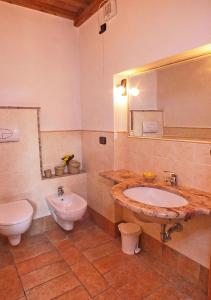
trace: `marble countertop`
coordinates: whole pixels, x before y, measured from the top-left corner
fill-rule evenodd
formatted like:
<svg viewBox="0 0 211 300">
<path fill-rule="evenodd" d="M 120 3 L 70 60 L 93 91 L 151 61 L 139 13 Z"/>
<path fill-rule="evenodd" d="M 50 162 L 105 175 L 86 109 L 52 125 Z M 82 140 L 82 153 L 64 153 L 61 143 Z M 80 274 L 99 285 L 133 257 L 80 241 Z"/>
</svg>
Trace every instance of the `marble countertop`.
<svg viewBox="0 0 211 300">
<path fill-rule="evenodd" d="M 119 170 L 111 170 L 103 172 L 102 171 L 99 175 L 114 182 L 115 183 L 119 183 L 124 181 L 128 179 L 140 178 L 141 176 L 141 174 L 138 174 L 132 171 L 130 171 L 125 169 L 121 169 Z"/>
<path fill-rule="evenodd" d="M 115 171 L 108 171 L 99 174 L 102 176 L 113 181 L 117 184 L 112 187 L 111 194 L 118 204 L 127 208 L 138 214 L 143 214 L 150 217 L 156 217 L 166 219 L 175 219 L 179 218 L 182 219 L 187 220 L 194 216 L 201 215 L 211 215 L 211 193 L 205 192 L 195 189 L 186 187 L 178 186 L 174 187 L 161 182 L 149 183 L 144 181 L 143 177 L 139 174 L 126 170 L 119 170 Z M 184 206 L 175 208 L 165 208 L 153 206 L 138 202 L 131 199 L 124 195 L 122 192 L 128 188 L 142 186 L 151 187 L 168 191 L 179 195 L 185 198 L 188 202 L 188 204 Z"/>
</svg>

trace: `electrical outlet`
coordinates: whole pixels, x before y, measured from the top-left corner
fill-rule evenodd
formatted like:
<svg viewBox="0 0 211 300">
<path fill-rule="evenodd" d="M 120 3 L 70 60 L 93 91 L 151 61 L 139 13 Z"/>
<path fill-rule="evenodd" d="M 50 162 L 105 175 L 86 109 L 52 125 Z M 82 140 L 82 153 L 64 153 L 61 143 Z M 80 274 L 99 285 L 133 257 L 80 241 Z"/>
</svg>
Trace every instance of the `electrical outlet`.
<svg viewBox="0 0 211 300">
<path fill-rule="evenodd" d="M 105 145 L 107 142 L 106 137 L 101 137 L 103 136 L 99 137 L 99 143 L 103 145 Z"/>
</svg>

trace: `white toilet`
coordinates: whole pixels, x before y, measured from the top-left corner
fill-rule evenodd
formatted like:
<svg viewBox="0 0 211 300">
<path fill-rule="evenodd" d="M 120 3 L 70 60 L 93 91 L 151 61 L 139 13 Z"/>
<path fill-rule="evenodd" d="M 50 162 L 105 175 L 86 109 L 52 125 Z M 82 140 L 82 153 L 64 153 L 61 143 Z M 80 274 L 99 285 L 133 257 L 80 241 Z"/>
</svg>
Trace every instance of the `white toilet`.
<svg viewBox="0 0 211 300">
<path fill-rule="evenodd" d="M 85 199 L 74 193 L 68 193 L 70 194 L 66 194 L 59 196 L 54 195 L 47 197 L 47 200 L 48 206 L 53 217 L 58 225 L 60 225 L 63 229 L 68 231 L 73 229 L 74 225 L 74 222 L 79 220 L 82 218 L 86 211 L 87 207 L 87 203 Z"/>
<path fill-rule="evenodd" d="M 27 231 L 31 224 L 32 220 L 33 212 L 33 208 L 31 204 L 26 200 L 19 200 L 21 201 L 17 201 L 6 203 L 4 203 L 0 204 L 0 234 L 7 236 L 9 241 L 12 246 L 15 246 L 19 244 L 21 240 L 21 234 L 22 234 Z"/>
</svg>

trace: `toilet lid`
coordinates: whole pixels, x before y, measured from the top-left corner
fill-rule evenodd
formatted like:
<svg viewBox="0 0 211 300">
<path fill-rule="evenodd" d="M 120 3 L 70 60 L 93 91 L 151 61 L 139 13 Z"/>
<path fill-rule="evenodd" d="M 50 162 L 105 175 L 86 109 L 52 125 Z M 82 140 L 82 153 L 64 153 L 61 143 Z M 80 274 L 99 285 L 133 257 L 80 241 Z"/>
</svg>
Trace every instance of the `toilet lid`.
<svg viewBox="0 0 211 300">
<path fill-rule="evenodd" d="M 0 204 L 0 225 L 9 225 L 21 223 L 25 221 L 32 216 L 33 213 L 33 209 L 30 203 L 26 200 L 22 200 L 18 201 L 15 201 L 7 203 L 4 203 Z"/>
</svg>

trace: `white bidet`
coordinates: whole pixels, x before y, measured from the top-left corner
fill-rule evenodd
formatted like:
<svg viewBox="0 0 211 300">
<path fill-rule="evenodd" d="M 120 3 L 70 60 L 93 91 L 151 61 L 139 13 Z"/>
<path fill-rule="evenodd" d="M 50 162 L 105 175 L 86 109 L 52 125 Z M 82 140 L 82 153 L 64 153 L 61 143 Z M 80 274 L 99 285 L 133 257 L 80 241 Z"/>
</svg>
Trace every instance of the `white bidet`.
<svg viewBox="0 0 211 300">
<path fill-rule="evenodd" d="M 82 218 L 86 211 L 87 207 L 87 202 L 83 198 L 78 195 L 74 193 L 68 193 L 70 194 L 66 194 L 59 196 L 55 195 L 49 196 L 46 198 L 48 206 L 53 217 L 58 225 L 60 225 L 63 229 L 68 231 L 73 229 L 74 225 L 74 222 L 79 220 Z"/>
</svg>

